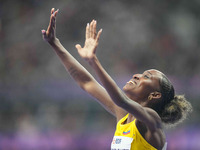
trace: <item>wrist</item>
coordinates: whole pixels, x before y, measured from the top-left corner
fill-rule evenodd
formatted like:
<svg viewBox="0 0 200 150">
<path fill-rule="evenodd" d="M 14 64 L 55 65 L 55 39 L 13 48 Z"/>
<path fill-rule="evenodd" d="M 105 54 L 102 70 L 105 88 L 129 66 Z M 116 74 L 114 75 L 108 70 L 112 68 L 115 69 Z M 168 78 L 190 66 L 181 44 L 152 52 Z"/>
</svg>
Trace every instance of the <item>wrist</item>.
<svg viewBox="0 0 200 150">
<path fill-rule="evenodd" d="M 60 42 L 58 38 L 57 38 L 53 39 L 53 40 L 48 42 L 52 47 L 56 47 L 59 43 L 60 45 Z"/>
<path fill-rule="evenodd" d="M 94 55 L 93 58 L 92 58 L 88 61 L 90 65 L 94 67 L 95 65 L 96 63 L 97 65 L 98 59 L 96 55 Z"/>
</svg>

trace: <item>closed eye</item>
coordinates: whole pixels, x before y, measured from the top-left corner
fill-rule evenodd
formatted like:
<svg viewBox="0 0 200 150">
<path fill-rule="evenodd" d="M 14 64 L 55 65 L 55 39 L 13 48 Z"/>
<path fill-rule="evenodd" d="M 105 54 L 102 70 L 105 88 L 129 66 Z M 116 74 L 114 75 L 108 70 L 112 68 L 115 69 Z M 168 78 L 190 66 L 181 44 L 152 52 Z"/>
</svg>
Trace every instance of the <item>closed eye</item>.
<svg viewBox="0 0 200 150">
<path fill-rule="evenodd" d="M 153 75 L 148 71 L 145 71 L 144 74 L 143 72 L 144 78 L 149 79 L 151 79 L 149 78 Z"/>
<path fill-rule="evenodd" d="M 149 78 L 147 79 L 151 78 L 147 75 L 144 75 L 144 78 Z"/>
</svg>

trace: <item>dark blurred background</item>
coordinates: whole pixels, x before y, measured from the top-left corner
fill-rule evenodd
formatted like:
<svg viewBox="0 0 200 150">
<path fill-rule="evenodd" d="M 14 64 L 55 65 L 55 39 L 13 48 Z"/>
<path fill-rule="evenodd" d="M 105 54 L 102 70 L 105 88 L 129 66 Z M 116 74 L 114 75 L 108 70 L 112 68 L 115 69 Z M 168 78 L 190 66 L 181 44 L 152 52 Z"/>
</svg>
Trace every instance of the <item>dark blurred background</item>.
<svg viewBox="0 0 200 150">
<path fill-rule="evenodd" d="M 52 7 L 59 8 L 60 12 L 57 16 L 57 36 L 69 52 L 76 58 L 95 76 L 89 65 L 80 58 L 74 46 L 78 43 L 83 45 L 85 36 L 85 25 L 93 19 L 96 19 L 98 23 L 98 29 L 103 28 L 103 31 L 97 53 L 98 56 L 103 65 L 109 73 L 116 81 L 120 88 L 136 73 L 142 73 L 144 70 L 154 68 L 159 70 L 166 74 L 174 84 L 177 94 L 185 94 L 186 98 L 192 103 L 194 110 L 187 120 L 176 128 L 166 129 L 168 145 L 168 150 L 200 150 L 200 119 L 199 115 L 200 111 L 200 20 L 200 0 L 164 0 L 160 1 L 154 0 L 149 1 L 141 0 L 44 0 L 1 0 L 0 3 L 0 150 L 89 150 L 109 149 L 115 129 L 116 122 L 114 118 L 106 111 L 86 93 L 81 90 L 67 73 L 52 49 L 47 43 L 43 41 L 41 34 L 41 29 L 46 29 L 49 21 L 50 11 Z"/>
</svg>

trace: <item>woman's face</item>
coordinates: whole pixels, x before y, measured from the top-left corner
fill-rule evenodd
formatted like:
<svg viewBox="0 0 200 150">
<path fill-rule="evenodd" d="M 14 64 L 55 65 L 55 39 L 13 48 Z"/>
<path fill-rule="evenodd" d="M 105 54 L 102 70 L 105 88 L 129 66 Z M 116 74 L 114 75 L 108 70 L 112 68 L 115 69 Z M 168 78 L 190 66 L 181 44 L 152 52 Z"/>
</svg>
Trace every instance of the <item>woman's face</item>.
<svg viewBox="0 0 200 150">
<path fill-rule="evenodd" d="M 126 84 L 123 88 L 124 91 L 129 98 L 135 100 L 133 101 L 139 102 L 137 103 L 143 102 L 147 100 L 150 93 L 154 92 L 159 91 L 160 87 L 159 82 L 162 73 L 160 71 L 153 69 L 149 70 L 147 70 L 142 74 L 137 74 L 133 75 L 133 78 L 129 81 Z"/>
</svg>

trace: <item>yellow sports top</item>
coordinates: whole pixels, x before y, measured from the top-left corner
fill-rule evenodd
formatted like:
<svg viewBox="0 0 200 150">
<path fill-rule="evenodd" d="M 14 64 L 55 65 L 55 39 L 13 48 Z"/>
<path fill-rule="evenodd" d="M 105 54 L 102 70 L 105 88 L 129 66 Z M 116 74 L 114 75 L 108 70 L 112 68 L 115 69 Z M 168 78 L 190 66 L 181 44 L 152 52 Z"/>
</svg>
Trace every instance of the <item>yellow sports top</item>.
<svg viewBox="0 0 200 150">
<path fill-rule="evenodd" d="M 123 124 L 126 119 L 128 118 L 128 113 L 125 117 L 120 120 L 117 124 L 116 130 L 111 144 L 111 150 L 156 150 L 156 148 L 155 148 L 148 143 L 142 136 L 138 130 L 135 123 L 136 119 L 133 121 L 129 123 L 125 124 Z M 166 149 L 166 143 L 163 149 L 163 150 Z"/>
</svg>

